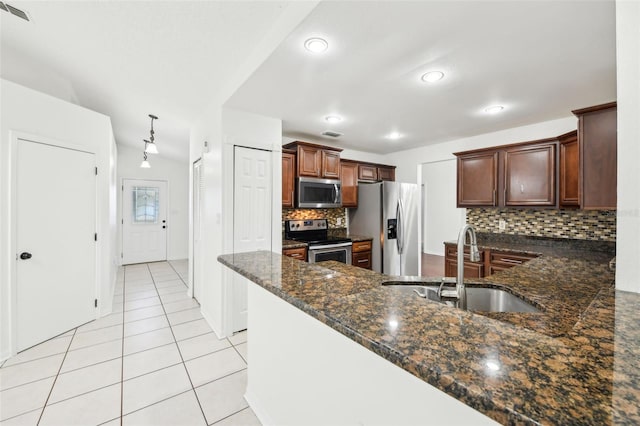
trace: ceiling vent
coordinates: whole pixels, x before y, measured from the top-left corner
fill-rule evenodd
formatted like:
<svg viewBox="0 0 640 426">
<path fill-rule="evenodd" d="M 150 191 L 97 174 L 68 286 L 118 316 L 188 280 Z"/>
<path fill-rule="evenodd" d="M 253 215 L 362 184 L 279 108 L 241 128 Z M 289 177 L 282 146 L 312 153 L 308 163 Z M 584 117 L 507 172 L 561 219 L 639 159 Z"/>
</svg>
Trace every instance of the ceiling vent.
<svg viewBox="0 0 640 426">
<path fill-rule="evenodd" d="M 334 138 L 337 138 L 343 135 L 343 134 L 336 132 L 327 130 L 327 131 L 322 132 L 322 135 Z"/>
<path fill-rule="evenodd" d="M 5 3 L 1 2 L 0 3 L 0 9 L 9 12 L 14 15 L 27 21 L 30 21 L 29 17 L 27 13 L 15 7 Z"/>
</svg>

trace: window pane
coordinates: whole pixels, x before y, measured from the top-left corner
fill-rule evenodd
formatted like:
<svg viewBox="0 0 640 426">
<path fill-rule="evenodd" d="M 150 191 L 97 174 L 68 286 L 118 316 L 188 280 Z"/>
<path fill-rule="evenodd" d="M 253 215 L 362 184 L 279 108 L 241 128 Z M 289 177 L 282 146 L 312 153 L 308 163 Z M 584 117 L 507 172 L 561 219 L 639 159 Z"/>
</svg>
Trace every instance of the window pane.
<svg viewBox="0 0 640 426">
<path fill-rule="evenodd" d="M 159 188 L 151 187 L 133 187 L 132 196 L 133 194 L 133 223 L 158 223 L 159 192 Z"/>
</svg>

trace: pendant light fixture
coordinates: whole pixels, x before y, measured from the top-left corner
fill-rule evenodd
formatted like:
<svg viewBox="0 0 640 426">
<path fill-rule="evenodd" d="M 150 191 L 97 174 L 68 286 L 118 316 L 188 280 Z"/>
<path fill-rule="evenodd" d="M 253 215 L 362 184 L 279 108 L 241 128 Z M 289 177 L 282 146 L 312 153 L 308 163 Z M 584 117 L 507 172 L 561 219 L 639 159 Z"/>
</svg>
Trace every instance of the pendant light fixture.
<svg viewBox="0 0 640 426">
<path fill-rule="evenodd" d="M 143 154 L 143 160 L 141 164 L 140 165 L 141 168 L 150 168 L 150 164 L 147 159 L 147 154 L 145 151 Z"/>
<path fill-rule="evenodd" d="M 157 146 L 154 141 L 154 136 L 153 121 L 159 118 L 152 114 L 148 114 L 151 119 L 150 140 L 144 139 L 145 144 L 143 154 L 143 160 L 139 167 L 144 168 L 151 168 L 150 164 L 147 159 L 147 154 L 158 154 Z"/>
<path fill-rule="evenodd" d="M 148 114 L 151 119 L 151 123 L 150 136 L 149 140 L 145 140 L 145 152 L 151 154 L 158 154 L 157 146 L 155 145 L 154 140 L 154 136 L 153 121 L 158 119 L 158 117 L 152 114 Z"/>
</svg>

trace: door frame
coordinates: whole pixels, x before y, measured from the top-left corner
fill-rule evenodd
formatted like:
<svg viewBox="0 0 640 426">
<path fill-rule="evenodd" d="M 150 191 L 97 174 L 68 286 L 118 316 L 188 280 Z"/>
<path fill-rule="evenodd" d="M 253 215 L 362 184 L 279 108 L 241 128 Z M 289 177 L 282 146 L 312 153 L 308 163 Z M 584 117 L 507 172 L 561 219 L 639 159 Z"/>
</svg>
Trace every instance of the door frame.
<svg viewBox="0 0 640 426">
<path fill-rule="evenodd" d="M 10 356 L 15 356 L 17 352 L 17 258 L 17 226 L 16 222 L 17 214 L 17 168 L 18 164 L 17 151 L 19 140 L 23 140 L 35 143 L 92 154 L 97 161 L 97 153 L 83 146 L 48 137 L 13 130 L 9 131 L 10 151 L 9 192 L 10 206 L 8 219 L 10 254 L 15 254 L 15 258 L 8 262 L 9 283 L 8 306 L 10 311 L 7 316 L 11 323 L 8 328 L 9 332 L 9 346 Z M 96 299 L 100 292 L 99 283 L 100 269 L 98 255 L 98 246 L 94 244 L 94 295 Z M 95 209 L 94 224 L 97 234 L 98 230 L 98 183 L 96 178 L 94 182 L 95 188 Z M 99 309 L 95 309 L 95 319 L 99 318 Z M 109 238 L 106 234 L 100 238 Z"/>
<path fill-rule="evenodd" d="M 137 180 L 161 182 L 166 182 L 166 205 L 167 223 L 170 210 L 170 190 L 169 179 L 151 179 L 127 177 L 122 177 L 120 180 L 120 184 L 121 188 L 119 197 L 120 213 L 119 235 L 120 237 L 120 249 L 119 266 L 123 266 L 124 240 L 124 198 L 123 200 L 124 192 L 124 180 Z M 165 261 L 169 260 L 168 252 L 169 240 L 169 233 L 167 230 L 166 234 L 165 245 L 166 245 L 165 249 L 166 257 Z M 168 224 L 166 229 L 169 229 L 170 224 Z"/>
<path fill-rule="evenodd" d="M 198 266 L 201 265 L 201 258 L 196 261 L 195 250 L 195 222 L 194 218 L 196 214 L 195 197 L 195 175 L 194 173 L 196 164 L 200 163 L 200 179 L 204 179 L 203 172 L 204 163 L 202 157 L 199 157 L 191 163 L 191 174 L 190 172 L 191 189 L 190 193 L 191 195 L 190 206 L 191 210 L 190 221 L 191 230 L 190 234 L 191 238 L 191 245 L 190 268 L 189 275 L 191 279 L 188 286 L 188 296 L 195 299 L 195 293 L 196 277 L 202 278 L 202 268 Z M 202 236 L 202 199 L 204 191 L 198 190 L 199 200 L 198 211 L 197 213 L 200 217 L 199 229 Z M 196 264 L 199 270 L 200 268 L 200 273 L 196 273 Z M 196 298 L 200 304 L 202 302 Z M 200 253 L 202 255 L 202 249 Z"/>
</svg>

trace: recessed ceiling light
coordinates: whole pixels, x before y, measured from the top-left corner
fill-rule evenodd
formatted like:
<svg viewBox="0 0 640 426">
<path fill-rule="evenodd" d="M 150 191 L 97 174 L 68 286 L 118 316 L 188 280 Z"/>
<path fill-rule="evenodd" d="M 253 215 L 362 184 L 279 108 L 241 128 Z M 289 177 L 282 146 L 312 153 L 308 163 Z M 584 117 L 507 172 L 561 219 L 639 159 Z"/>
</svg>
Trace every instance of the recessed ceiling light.
<svg viewBox="0 0 640 426">
<path fill-rule="evenodd" d="M 330 123 L 337 123 L 342 121 L 343 120 L 342 117 L 341 117 L 337 115 L 329 115 L 325 117 L 325 120 Z"/>
<path fill-rule="evenodd" d="M 320 53 L 325 51 L 328 47 L 328 42 L 321 38 L 310 38 L 305 41 L 304 46 L 308 51 L 315 53 Z"/>
<path fill-rule="evenodd" d="M 500 112 L 504 110 L 504 107 L 500 105 L 493 105 L 495 106 L 486 107 L 484 111 L 489 114 L 495 114 Z"/>
<path fill-rule="evenodd" d="M 387 136 L 389 139 L 396 140 L 402 137 L 402 135 L 398 132 L 392 132 Z"/>
<path fill-rule="evenodd" d="M 422 75 L 421 79 L 423 82 L 432 83 L 440 80 L 444 77 L 444 73 L 440 71 L 431 71 Z"/>
</svg>

